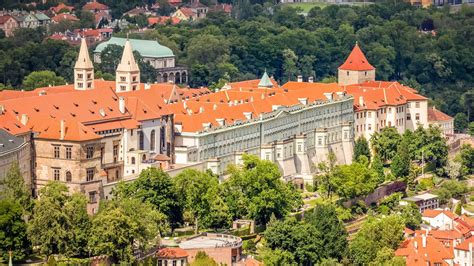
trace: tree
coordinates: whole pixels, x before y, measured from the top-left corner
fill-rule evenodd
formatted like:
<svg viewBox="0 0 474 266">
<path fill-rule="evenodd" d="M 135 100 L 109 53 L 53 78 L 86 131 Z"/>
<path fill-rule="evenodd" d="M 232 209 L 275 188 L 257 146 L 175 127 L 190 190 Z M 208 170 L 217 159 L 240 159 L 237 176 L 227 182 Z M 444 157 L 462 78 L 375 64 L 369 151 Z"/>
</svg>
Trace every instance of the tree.
<svg viewBox="0 0 474 266">
<path fill-rule="evenodd" d="M 467 187 L 466 183 L 461 181 L 453 180 L 448 180 L 443 182 L 439 188 L 433 191 L 434 194 L 438 195 L 440 202 L 440 204 L 444 204 L 451 200 L 453 198 L 455 198 L 460 199 L 463 195 L 467 193 L 469 189 Z"/>
<path fill-rule="evenodd" d="M 395 156 L 399 142 L 401 141 L 401 136 L 394 127 L 384 127 L 380 132 L 376 132 L 372 135 L 371 140 L 372 147 L 375 153 L 379 154 L 383 161 L 388 161 L 392 160 Z"/>
<path fill-rule="evenodd" d="M 27 90 L 32 90 L 37 88 L 46 87 L 50 85 L 54 86 L 61 85 L 65 84 L 66 82 L 64 78 L 60 76 L 57 76 L 54 72 L 50 71 L 35 71 L 29 74 L 23 81 L 23 87 Z"/>
<path fill-rule="evenodd" d="M 413 203 L 406 205 L 398 205 L 396 209 L 395 210 L 396 213 L 399 213 L 401 218 L 403 219 L 405 226 L 413 230 L 419 229 L 420 226 L 422 222 L 422 217 L 418 207 Z"/>
<path fill-rule="evenodd" d="M 106 255 L 110 256 L 114 262 L 130 263 L 134 261 L 134 250 L 144 251 L 151 246 L 156 246 L 159 242 L 160 232 L 167 230 L 166 217 L 158 211 L 149 203 L 141 201 L 137 199 L 120 199 L 106 202 L 99 211 L 97 215 L 93 217 L 88 246 L 95 255 Z"/>
<path fill-rule="evenodd" d="M 94 13 L 91 12 L 86 10 L 82 10 L 79 14 L 80 23 L 80 27 L 83 28 L 95 28 L 96 24 L 95 25 L 95 20 Z"/>
<path fill-rule="evenodd" d="M 255 220 L 256 223 L 264 225 L 268 223 L 272 214 L 278 218 L 283 218 L 291 211 L 300 207 L 302 203 L 301 197 L 291 184 L 287 184 L 281 180 L 281 174 L 276 164 L 266 160 L 261 160 L 252 155 L 245 154 L 242 156 L 243 162 L 243 167 L 233 166 L 228 169 L 230 176 L 223 184 L 223 196 L 231 212 L 234 219 L 237 218 L 247 217 Z"/>
<path fill-rule="evenodd" d="M 384 247 L 378 251 L 374 261 L 369 263 L 370 266 L 384 265 L 397 266 L 405 266 L 406 264 L 405 258 L 401 257 L 396 257 L 393 249 L 386 247 Z"/>
<path fill-rule="evenodd" d="M 38 246 L 40 254 L 47 256 L 53 254 L 66 254 L 71 256 L 80 255 L 85 255 L 85 249 L 84 245 L 89 227 L 89 222 L 86 210 L 87 201 L 84 195 L 77 193 L 72 196 L 68 196 L 68 190 L 66 186 L 58 182 L 50 182 L 39 190 L 39 199 L 35 201 L 35 205 L 33 211 L 33 217 L 28 223 L 28 234 L 34 246 Z"/>
<path fill-rule="evenodd" d="M 203 251 L 198 251 L 196 255 L 195 259 L 191 264 L 190 262 L 190 266 L 218 266 L 218 263 L 210 257 Z"/>
<path fill-rule="evenodd" d="M 174 178 L 178 189 L 178 195 L 180 195 L 182 203 L 185 207 L 193 216 L 195 224 L 195 232 L 197 233 L 200 226 L 206 227 L 212 225 L 221 224 L 223 215 L 222 213 L 213 217 L 219 219 L 215 221 L 210 217 L 211 211 L 217 208 L 213 204 L 220 204 L 220 207 L 224 209 L 220 211 L 225 212 L 225 207 L 219 199 L 218 190 L 218 179 L 207 172 L 202 172 L 192 169 L 190 170 L 185 170 Z"/>
<path fill-rule="evenodd" d="M 469 174 L 474 174 L 474 148 L 468 144 L 464 144 L 461 149 L 460 155 L 460 160 L 462 164 L 463 168 L 463 172 L 465 172 Z"/>
<path fill-rule="evenodd" d="M 369 217 L 363 224 L 350 244 L 350 251 L 352 262 L 361 265 L 368 264 L 376 259 L 378 252 L 385 248 L 388 248 L 393 250 L 397 249 L 403 238 L 403 233 L 404 223 L 401 217 L 395 215 L 392 215 L 381 218 L 375 217 Z"/>
<path fill-rule="evenodd" d="M 182 221 L 183 209 L 182 202 L 179 200 L 177 187 L 169 175 L 160 169 L 154 168 L 150 168 L 142 171 L 139 176 L 135 181 L 126 183 L 120 183 L 113 192 L 114 196 L 120 199 L 131 198 L 135 198 L 144 202 L 148 202 L 154 205 L 158 211 L 166 215 L 171 226 L 176 228 Z"/>
<path fill-rule="evenodd" d="M 461 133 L 465 131 L 468 126 L 469 121 L 467 115 L 464 113 L 457 113 L 454 118 L 454 130 L 459 133 Z"/>
<path fill-rule="evenodd" d="M 408 144 L 403 141 L 402 141 L 398 147 L 398 151 L 393 160 L 391 164 L 391 172 L 394 176 L 398 178 L 402 178 L 408 176 L 410 169 L 411 160 L 408 151 Z"/>
<path fill-rule="evenodd" d="M 326 194 L 326 199 L 330 199 L 332 194 L 334 191 L 333 181 L 336 164 L 336 157 L 334 152 L 330 151 L 327 157 L 327 161 L 318 164 L 318 169 L 321 173 L 313 177 L 315 181 L 321 196 L 324 197 Z"/>
<path fill-rule="evenodd" d="M 20 203 L 11 198 L 0 199 L 0 254 L 2 254 L 0 261 L 6 262 L 9 258 L 8 254 L 9 250 L 13 252 L 12 256 L 14 261 L 22 260 L 24 258 L 31 252 L 31 244 L 27 236 L 27 226 L 23 218 L 23 209 Z"/>
<path fill-rule="evenodd" d="M 377 154 L 376 153 L 372 159 L 371 166 L 370 166 L 373 171 L 378 174 L 377 175 L 379 180 L 379 183 L 383 183 L 385 180 L 385 176 L 384 167 L 379 155 Z"/>
<path fill-rule="evenodd" d="M 350 165 L 343 165 L 337 166 L 335 172 L 333 176 L 333 186 L 337 194 L 341 197 L 345 199 L 349 199 L 354 198 L 360 196 L 368 195 L 369 193 L 373 192 L 379 183 L 379 179 L 376 173 L 365 165 L 357 162 Z"/>
<path fill-rule="evenodd" d="M 321 233 L 320 236 L 324 249 L 320 255 L 320 257 L 328 259 L 333 258 L 340 260 L 347 255 L 348 247 L 347 239 L 348 235 L 342 222 L 338 218 L 335 206 L 331 204 L 319 204 L 314 208 L 314 212 L 307 214 L 304 218 L 306 222 L 312 225 L 315 229 Z"/>
<path fill-rule="evenodd" d="M 5 179 L 0 185 L 4 185 L 3 193 L 0 195 L 0 199 L 9 198 L 13 199 L 19 203 L 23 209 L 24 215 L 28 216 L 32 210 L 33 206 L 31 195 L 31 188 L 27 186 L 23 177 L 20 171 L 18 163 L 14 162 L 10 167 L 6 175 Z"/>
<path fill-rule="evenodd" d="M 295 261 L 295 259 L 293 253 L 291 252 L 279 249 L 275 249 L 265 248 L 261 252 L 264 265 L 273 266 L 279 266 L 283 265 L 294 266 L 298 265 Z"/>
<path fill-rule="evenodd" d="M 108 73 L 114 75 L 116 71 L 117 67 L 120 62 L 123 51 L 123 47 L 118 45 L 112 44 L 111 44 L 101 51 L 100 58 L 101 60 L 99 66 L 99 67 L 103 74 Z"/>
<path fill-rule="evenodd" d="M 444 168 L 445 171 L 449 178 L 450 177 L 452 179 L 456 179 L 462 175 L 462 162 L 461 162 L 457 160 L 448 160 L 446 165 Z"/>
<path fill-rule="evenodd" d="M 474 137 L 474 122 L 470 122 L 468 125 L 468 134 L 473 137 Z"/>
<path fill-rule="evenodd" d="M 291 81 L 297 71 L 297 67 L 296 65 L 298 58 L 294 52 L 290 49 L 285 49 L 283 52 L 283 69 L 287 81 Z"/>
<path fill-rule="evenodd" d="M 359 156 L 363 155 L 364 156 L 368 158 L 370 161 L 371 155 L 371 154 L 368 141 L 367 140 L 363 135 L 356 140 L 354 147 L 354 151 L 353 160 L 356 161 L 358 160 Z"/>
</svg>

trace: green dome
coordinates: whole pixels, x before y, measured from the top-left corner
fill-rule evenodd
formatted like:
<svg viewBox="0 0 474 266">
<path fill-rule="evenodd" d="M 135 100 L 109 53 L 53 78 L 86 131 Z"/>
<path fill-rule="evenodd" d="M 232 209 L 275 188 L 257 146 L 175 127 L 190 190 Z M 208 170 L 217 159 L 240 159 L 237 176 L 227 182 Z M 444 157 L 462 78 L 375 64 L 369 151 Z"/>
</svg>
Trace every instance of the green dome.
<svg viewBox="0 0 474 266">
<path fill-rule="evenodd" d="M 172 50 L 165 46 L 161 45 L 156 41 L 148 40 L 133 39 L 129 39 L 133 50 L 135 50 L 139 52 L 141 56 L 146 57 L 158 58 L 165 57 L 174 57 Z M 101 53 L 109 44 L 113 44 L 117 45 L 124 46 L 126 38 L 121 38 L 113 37 L 105 42 L 99 44 L 94 51 L 94 53 Z"/>
</svg>

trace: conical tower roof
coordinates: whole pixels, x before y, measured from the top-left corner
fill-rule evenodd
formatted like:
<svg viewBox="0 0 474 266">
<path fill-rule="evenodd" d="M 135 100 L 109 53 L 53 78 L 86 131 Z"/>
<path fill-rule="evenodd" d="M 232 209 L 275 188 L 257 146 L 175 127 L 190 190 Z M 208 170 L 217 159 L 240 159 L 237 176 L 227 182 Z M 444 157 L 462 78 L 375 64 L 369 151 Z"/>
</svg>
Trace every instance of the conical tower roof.
<svg viewBox="0 0 474 266">
<path fill-rule="evenodd" d="M 266 71 L 265 71 L 263 75 L 258 84 L 258 87 L 273 87 L 273 84 L 270 79 Z"/>
<path fill-rule="evenodd" d="M 360 48 L 357 43 L 356 44 L 350 54 L 346 60 L 339 68 L 341 70 L 364 71 L 373 70 L 376 69 L 369 63 L 364 54 Z"/>
<path fill-rule="evenodd" d="M 81 40 L 81 44 L 79 53 L 78 58 L 75 64 L 74 68 L 79 69 L 88 69 L 93 68 L 93 65 L 91 59 L 90 60 L 87 44 L 85 38 L 82 38 Z"/>
<path fill-rule="evenodd" d="M 133 54 L 133 50 L 129 40 L 127 39 L 125 43 L 121 61 L 117 68 L 117 71 L 130 72 L 132 72 L 139 71 L 139 67 L 135 61 Z"/>
</svg>

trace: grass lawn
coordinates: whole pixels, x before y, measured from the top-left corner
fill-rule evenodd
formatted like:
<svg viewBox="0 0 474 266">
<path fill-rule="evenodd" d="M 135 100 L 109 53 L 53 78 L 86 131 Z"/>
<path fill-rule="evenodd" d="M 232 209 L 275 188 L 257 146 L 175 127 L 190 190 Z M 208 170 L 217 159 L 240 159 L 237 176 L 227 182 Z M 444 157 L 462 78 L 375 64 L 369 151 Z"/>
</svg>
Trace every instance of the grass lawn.
<svg viewBox="0 0 474 266">
<path fill-rule="evenodd" d="M 283 4 L 290 6 L 294 8 L 301 8 L 303 13 L 308 13 L 312 8 L 317 6 L 321 8 L 323 8 L 327 6 L 328 5 L 327 3 L 317 2 L 308 2 L 304 3 L 291 3 Z"/>
</svg>

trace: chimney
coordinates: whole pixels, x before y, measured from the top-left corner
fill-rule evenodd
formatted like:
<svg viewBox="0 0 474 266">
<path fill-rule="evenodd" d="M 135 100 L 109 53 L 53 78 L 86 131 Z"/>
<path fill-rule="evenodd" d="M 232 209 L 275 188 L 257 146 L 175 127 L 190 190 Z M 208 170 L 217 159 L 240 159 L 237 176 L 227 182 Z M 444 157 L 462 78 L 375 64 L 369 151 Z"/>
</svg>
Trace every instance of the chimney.
<svg viewBox="0 0 474 266">
<path fill-rule="evenodd" d="M 147 90 L 151 88 L 151 84 L 147 82 L 147 83 L 144 84 L 144 89 Z"/>
<path fill-rule="evenodd" d="M 199 113 L 203 113 L 204 111 L 204 107 L 200 107 L 199 109 Z"/>
<path fill-rule="evenodd" d="M 328 92 L 330 93 L 323 93 L 324 95 L 328 100 L 332 100 L 332 93 Z"/>
<path fill-rule="evenodd" d="M 253 96 L 250 97 L 250 102 L 253 102 L 254 100 Z"/>
<path fill-rule="evenodd" d="M 363 96 L 359 96 L 359 106 L 364 106 L 364 100 Z"/>
<path fill-rule="evenodd" d="M 3 114 L 4 113 L 5 109 L 4 105 L 0 105 L 0 114 Z"/>
<path fill-rule="evenodd" d="M 219 125 L 220 126 L 224 126 L 225 124 L 225 119 L 223 118 L 216 118 L 216 120 Z"/>
<path fill-rule="evenodd" d="M 313 83 L 314 81 L 314 80 L 313 76 L 309 76 L 308 79 L 308 80 L 309 83 Z"/>
<path fill-rule="evenodd" d="M 307 105 L 308 102 L 308 98 L 298 98 L 299 102 L 304 105 Z"/>
<path fill-rule="evenodd" d="M 60 140 L 64 140 L 65 134 L 65 120 L 61 119 L 63 120 L 60 120 Z"/>
<path fill-rule="evenodd" d="M 414 242 L 414 248 L 417 249 L 418 249 L 418 244 L 416 240 Z"/>
<path fill-rule="evenodd" d="M 125 100 L 123 96 L 120 96 L 119 99 L 119 110 L 123 115 L 126 111 L 125 102 Z"/>
<path fill-rule="evenodd" d="M 213 104 L 213 110 L 215 111 L 217 108 L 218 107 L 217 104 Z"/>
<path fill-rule="evenodd" d="M 28 118 L 27 114 L 22 114 L 21 117 L 21 121 L 20 119 L 21 124 L 25 125 L 27 124 L 29 119 Z"/>
<path fill-rule="evenodd" d="M 203 129 L 205 130 L 209 130 L 211 127 L 211 123 L 207 122 L 209 123 L 202 123 Z"/>
<path fill-rule="evenodd" d="M 426 246 L 426 236 L 424 233 L 422 236 L 422 247 L 425 248 Z"/>
<path fill-rule="evenodd" d="M 243 113 L 247 120 L 253 119 L 252 118 L 252 112 L 243 112 Z"/>
<path fill-rule="evenodd" d="M 302 82 L 303 80 L 303 79 L 302 75 L 298 75 L 297 78 L 297 82 Z"/>
<path fill-rule="evenodd" d="M 186 100 L 183 100 L 183 108 L 186 109 L 187 109 L 187 105 Z"/>
</svg>

